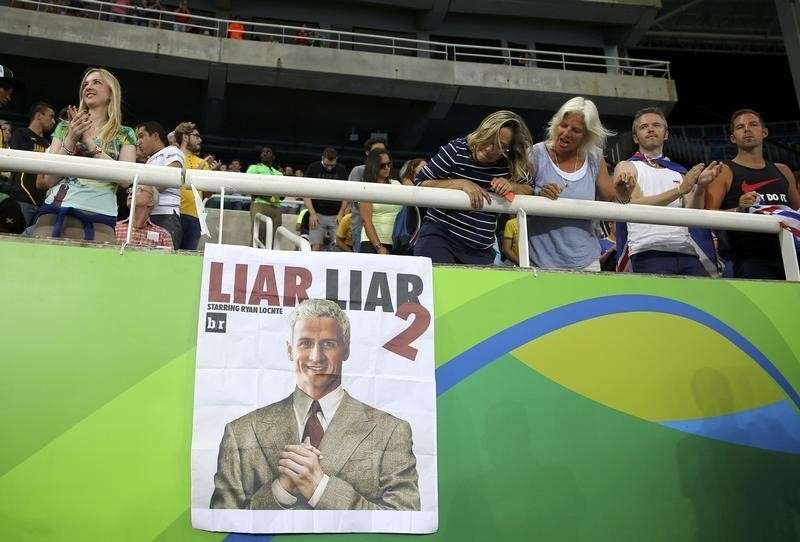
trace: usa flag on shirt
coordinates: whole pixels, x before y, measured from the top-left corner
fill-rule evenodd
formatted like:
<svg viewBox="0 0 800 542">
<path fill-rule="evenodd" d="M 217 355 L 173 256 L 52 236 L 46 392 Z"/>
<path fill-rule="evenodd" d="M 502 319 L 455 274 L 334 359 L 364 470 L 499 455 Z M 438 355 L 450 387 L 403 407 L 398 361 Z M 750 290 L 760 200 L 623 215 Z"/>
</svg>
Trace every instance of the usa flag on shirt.
<svg viewBox="0 0 800 542">
<path fill-rule="evenodd" d="M 753 214 L 762 214 L 780 217 L 781 226 L 785 229 L 789 230 L 794 236 L 796 250 L 800 251 L 800 212 L 796 211 L 785 205 L 761 205 L 762 196 L 760 194 L 758 202 L 749 208 L 749 212 Z"/>
</svg>

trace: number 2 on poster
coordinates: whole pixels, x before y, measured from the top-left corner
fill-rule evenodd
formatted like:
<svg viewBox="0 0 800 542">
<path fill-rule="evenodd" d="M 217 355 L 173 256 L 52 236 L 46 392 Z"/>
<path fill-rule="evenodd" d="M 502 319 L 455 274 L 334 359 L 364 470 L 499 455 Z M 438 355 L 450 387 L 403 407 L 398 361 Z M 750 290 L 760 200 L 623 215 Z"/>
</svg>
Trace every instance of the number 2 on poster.
<svg viewBox="0 0 800 542">
<path fill-rule="evenodd" d="M 429 327 L 431 320 L 430 312 L 421 304 L 412 302 L 407 302 L 400 305 L 394 314 L 404 320 L 408 320 L 409 316 L 414 316 L 413 320 L 408 327 L 384 344 L 383 347 L 391 352 L 414 362 L 419 350 L 410 344 L 420 337 Z"/>
</svg>

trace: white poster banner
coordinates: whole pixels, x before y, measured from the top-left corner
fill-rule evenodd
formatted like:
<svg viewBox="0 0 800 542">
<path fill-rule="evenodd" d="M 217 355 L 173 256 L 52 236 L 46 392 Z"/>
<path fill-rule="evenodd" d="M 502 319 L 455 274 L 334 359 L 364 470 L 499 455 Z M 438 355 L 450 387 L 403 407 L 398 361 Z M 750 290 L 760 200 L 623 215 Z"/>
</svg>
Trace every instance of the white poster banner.
<svg viewBox="0 0 800 542">
<path fill-rule="evenodd" d="M 193 527 L 212 531 L 252 533 L 382 532 L 390 533 L 435 533 L 438 522 L 436 419 L 432 275 L 430 259 L 360 254 L 269 251 L 236 246 L 208 244 L 205 249 L 199 311 L 192 448 L 191 501 Z"/>
</svg>

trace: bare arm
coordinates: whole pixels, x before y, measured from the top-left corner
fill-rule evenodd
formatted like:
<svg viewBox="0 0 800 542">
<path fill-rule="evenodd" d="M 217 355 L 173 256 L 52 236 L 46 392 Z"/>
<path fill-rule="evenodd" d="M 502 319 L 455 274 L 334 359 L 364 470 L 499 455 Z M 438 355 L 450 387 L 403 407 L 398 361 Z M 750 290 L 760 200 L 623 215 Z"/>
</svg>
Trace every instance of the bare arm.
<svg viewBox="0 0 800 542">
<path fill-rule="evenodd" d="M 732 172 L 728 166 L 723 165 L 719 174 L 711 182 L 706 189 L 704 194 L 705 208 L 712 210 L 720 210 L 723 201 L 730 188 L 732 180 Z M 734 208 L 732 209 L 724 209 L 727 211 L 738 211 Z"/>
<path fill-rule="evenodd" d="M 788 166 L 781 164 L 776 164 L 779 170 L 786 178 L 788 182 L 789 201 L 789 205 L 792 209 L 796 210 L 800 209 L 800 192 L 798 189 L 797 181 L 793 173 Z"/>
<path fill-rule="evenodd" d="M 683 177 L 683 181 L 675 187 L 659 194 L 648 196 L 644 195 L 638 183 L 638 181 L 632 192 L 630 203 L 645 205 L 666 206 L 681 198 L 690 192 L 697 180 L 698 170 L 696 174 L 690 175 L 688 173 Z M 636 175 L 637 181 L 636 169 L 629 161 L 624 161 L 619 163 L 615 169 L 614 175 L 615 183 L 622 177 L 623 171 L 629 175 Z"/>
<path fill-rule="evenodd" d="M 461 190 L 464 182 L 470 182 L 463 179 L 440 179 L 436 180 L 426 180 L 422 182 L 417 186 L 442 188 L 453 189 Z"/>
<path fill-rule="evenodd" d="M 308 210 L 309 216 L 309 229 L 312 230 L 316 229 L 319 225 L 319 219 L 315 209 L 312 202 L 311 198 L 303 198 L 304 204 Z"/>
<path fill-rule="evenodd" d="M 608 172 L 608 167 L 604 159 L 601 159 L 599 165 L 599 171 L 596 183 L 596 190 L 599 200 L 604 201 L 613 201 L 616 199 L 617 195 L 614 182 Z"/>
<path fill-rule="evenodd" d="M 366 202 L 359 202 L 359 211 L 362 218 L 364 230 L 365 231 L 370 242 L 379 254 L 386 254 L 387 252 L 380 241 L 372 221 L 373 211 L 373 207 L 372 203 Z"/>
<path fill-rule="evenodd" d="M 336 220 L 337 224 L 341 221 L 341 220 L 347 213 L 349 209 L 349 201 L 342 201 L 341 204 L 339 211 L 338 211 Z"/>
<path fill-rule="evenodd" d="M 485 203 L 491 202 L 491 198 L 488 192 L 473 182 L 465 179 L 438 179 L 436 180 L 425 180 L 419 183 L 418 186 L 429 187 L 443 188 L 461 190 L 465 192 L 469 197 L 472 209 L 481 209 Z"/>
<path fill-rule="evenodd" d="M 509 237 L 504 237 L 503 239 L 502 250 L 504 255 L 515 264 L 519 265 L 518 257 L 514 254 L 512 243 L 513 243 L 513 239 Z"/>
</svg>

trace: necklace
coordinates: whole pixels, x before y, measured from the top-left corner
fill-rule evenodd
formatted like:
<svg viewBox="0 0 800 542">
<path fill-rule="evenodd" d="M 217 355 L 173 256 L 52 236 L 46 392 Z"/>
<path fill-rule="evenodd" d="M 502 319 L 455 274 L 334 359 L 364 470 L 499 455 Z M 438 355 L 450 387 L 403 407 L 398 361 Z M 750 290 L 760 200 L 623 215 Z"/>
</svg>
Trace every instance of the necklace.
<svg viewBox="0 0 800 542">
<path fill-rule="evenodd" d="M 553 156 L 555 157 L 555 161 L 558 168 L 563 171 L 568 173 L 572 173 L 576 171 L 578 167 L 579 154 L 577 151 L 576 153 L 574 161 L 573 168 L 570 172 L 560 166 L 560 162 L 558 158 L 557 152 L 553 149 Z"/>
<path fill-rule="evenodd" d="M 655 161 L 659 159 L 664 155 L 660 155 L 652 158 L 644 153 L 641 153 L 644 157 L 649 166 L 653 168 L 661 168 L 662 166 Z"/>
</svg>

